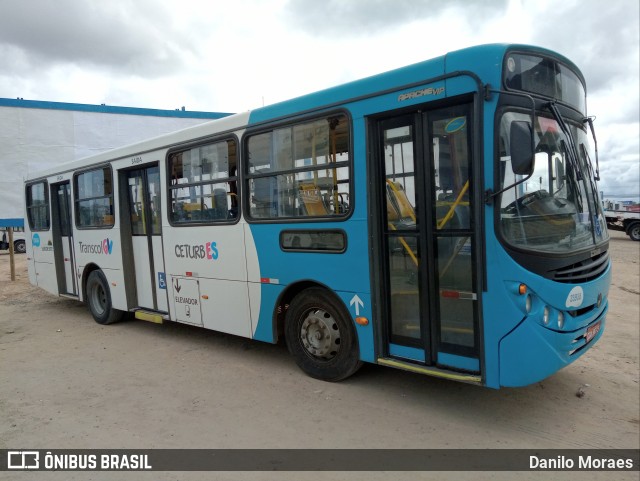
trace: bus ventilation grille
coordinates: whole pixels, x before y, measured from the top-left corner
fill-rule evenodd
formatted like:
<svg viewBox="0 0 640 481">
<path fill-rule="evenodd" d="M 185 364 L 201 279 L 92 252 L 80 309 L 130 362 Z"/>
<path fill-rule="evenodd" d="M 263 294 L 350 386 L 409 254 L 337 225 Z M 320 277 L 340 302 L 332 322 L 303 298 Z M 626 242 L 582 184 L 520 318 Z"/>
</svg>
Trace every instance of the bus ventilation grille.
<svg viewBox="0 0 640 481">
<path fill-rule="evenodd" d="M 553 272 L 553 280 L 565 283 L 579 283 L 591 281 L 603 273 L 609 265 L 609 253 L 606 251 L 593 257 L 566 267 L 564 267 Z"/>
</svg>

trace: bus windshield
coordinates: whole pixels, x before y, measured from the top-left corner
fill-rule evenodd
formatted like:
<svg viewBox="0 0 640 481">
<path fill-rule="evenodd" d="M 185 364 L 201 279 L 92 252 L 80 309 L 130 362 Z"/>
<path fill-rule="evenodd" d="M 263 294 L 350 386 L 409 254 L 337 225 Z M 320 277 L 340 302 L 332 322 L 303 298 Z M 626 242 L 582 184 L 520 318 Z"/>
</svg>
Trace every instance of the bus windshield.
<svg viewBox="0 0 640 481">
<path fill-rule="evenodd" d="M 530 121 L 530 115 L 516 112 L 504 112 L 500 124 L 500 174 L 503 188 L 518 184 L 502 193 L 500 207 L 500 228 L 504 239 L 514 247 L 541 252 L 554 253 L 568 253 L 588 248 L 601 243 L 608 238 L 604 216 L 597 192 L 595 173 L 591 162 L 594 157 L 586 128 L 582 125 L 567 122 L 557 116 L 557 112 L 548 111 L 536 116 L 535 135 L 535 161 L 533 173 L 526 181 L 518 183 L 526 177 L 512 173 L 509 140 L 510 129 L 512 121 Z M 563 134 L 563 124 L 567 128 Z"/>
</svg>

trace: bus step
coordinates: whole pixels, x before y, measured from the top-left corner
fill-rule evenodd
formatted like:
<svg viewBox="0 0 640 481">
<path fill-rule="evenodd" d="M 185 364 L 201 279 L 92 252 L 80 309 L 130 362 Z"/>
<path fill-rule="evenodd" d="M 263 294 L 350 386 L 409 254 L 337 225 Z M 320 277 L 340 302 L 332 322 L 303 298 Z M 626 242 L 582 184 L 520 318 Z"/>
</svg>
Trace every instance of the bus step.
<svg viewBox="0 0 640 481">
<path fill-rule="evenodd" d="M 166 316 L 163 315 L 156 312 L 149 311 L 137 310 L 135 313 L 135 318 L 141 320 L 158 324 L 162 324 Z"/>
<path fill-rule="evenodd" d="M 453 380 L 475 384 L 480 384 L 482 380 L 481 376 L 476 374 L 468 374 L 451 371 L 431 366 L 426 366 L 391 358 L 380 358 L 376 361 L 379 364 L 421 374 Z"/>
<path fill-rule="evenodd" d="M 59 296 L 60 297 L 68 299 L 77 300 L 79 300 L 79 296 L 77 295 L 62 293 L 60 293 Z"/>
</svg>

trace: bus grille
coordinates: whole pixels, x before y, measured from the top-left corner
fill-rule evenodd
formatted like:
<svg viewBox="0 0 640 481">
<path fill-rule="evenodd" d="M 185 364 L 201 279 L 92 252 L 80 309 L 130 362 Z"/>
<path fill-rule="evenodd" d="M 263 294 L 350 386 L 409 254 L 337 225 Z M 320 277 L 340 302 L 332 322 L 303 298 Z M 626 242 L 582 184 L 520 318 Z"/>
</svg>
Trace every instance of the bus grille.
<svg viewBox="0 0 640 481">
<path fill-rule="evenodd" d="M 553 280 L 564 283 L 579 283 L 591 281 L 603 273 L 609 265 L 609 253 L 606 251 L 593 257 L 566 267 L 564 267 L 553 272 Z"/>
</svg>

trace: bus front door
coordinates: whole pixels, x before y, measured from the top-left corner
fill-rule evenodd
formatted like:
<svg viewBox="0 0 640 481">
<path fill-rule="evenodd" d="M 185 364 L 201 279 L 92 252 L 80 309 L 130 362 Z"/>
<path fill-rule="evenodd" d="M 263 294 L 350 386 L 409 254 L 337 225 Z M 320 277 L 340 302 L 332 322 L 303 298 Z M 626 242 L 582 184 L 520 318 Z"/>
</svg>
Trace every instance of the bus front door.
<svg viewBox="0 0 640 481">
<path fill-rule="evenodd" d="M 52 185 L 53 208 L 53 217 L 52 230 L 54 258 L 58 288 L 60 294 L 71 296 L 78 296 L 77 281 L 75 274 L 75 260 L 73 240 L 73 233 L 71 219 L 71 205 L 70 182 L 68 181 L 61 183 Z"/>
<path fill-rule="evenodd" d="M 163 312 L 168 312 L 167 298 L 167 289 L 162 248 L 161 213 L 161 199 L 160 176 L 158 164 L 126 172 L 131 239 L 136 289 L 137 307 Z"/>
<path fill-rule="evenodd" d="M 478 343 L 478 306 L 476 293 L 474 248 L 475 237 L 470 184 L 469 180 L 472 166 L 471 103 L 453 107 L 422 111 L 379 120 L 376 124 L 377 178 L 379 197 L 378 231 L 381 235 L 378 271 L 384 273 L 380 288 L 381 312 L 386 321 L 382 331 L 384 341 L 381 346 L 384 356 L 448 370 L 476 373 L 480 371 Z"/>
</svg>

